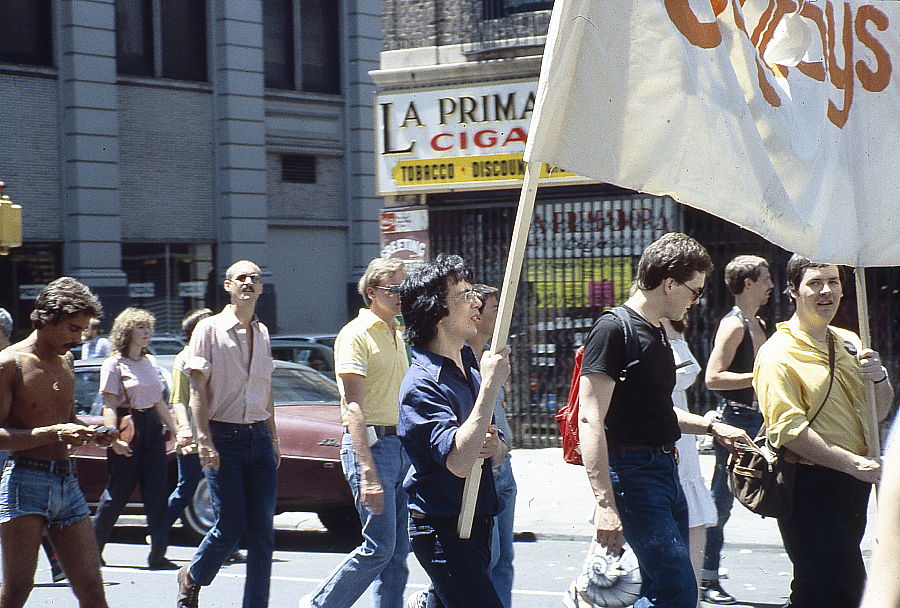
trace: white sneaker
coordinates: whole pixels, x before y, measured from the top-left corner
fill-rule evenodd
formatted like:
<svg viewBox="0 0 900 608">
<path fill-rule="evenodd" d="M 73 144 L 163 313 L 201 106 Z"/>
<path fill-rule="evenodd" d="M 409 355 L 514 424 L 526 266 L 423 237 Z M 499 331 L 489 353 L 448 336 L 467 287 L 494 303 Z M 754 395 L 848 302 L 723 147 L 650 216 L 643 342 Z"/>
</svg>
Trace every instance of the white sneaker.
<svg viewBox="0 0 900 608">
<path fill-rule="evenodd" d="M 405 608 L 425 608 L 427 603 L 427 597 L 428 591 L 427 589 L 423 589 L 408 596 L 405 603 Z"/>
<path fill-rule="evenodd" d="M 300 598 L 299 603 L 299 608 L 312 608 L 311 598 L 312 599 L 311 594 L 307 594 Z"/>
</svg>

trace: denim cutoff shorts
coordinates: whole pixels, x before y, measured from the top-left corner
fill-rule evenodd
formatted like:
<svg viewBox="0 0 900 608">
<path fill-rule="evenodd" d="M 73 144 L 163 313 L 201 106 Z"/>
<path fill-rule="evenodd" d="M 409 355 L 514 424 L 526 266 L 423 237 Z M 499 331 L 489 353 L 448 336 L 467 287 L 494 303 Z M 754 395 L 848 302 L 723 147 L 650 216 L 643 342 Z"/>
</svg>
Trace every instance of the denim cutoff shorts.
<svg viewBox="0 0 900 608">
<path fill-rule="evenodd" d="M 48 525 L 66 526 L 91 516 L 75 474 L 60 475 L 53 472 L 37 470 L 16 465 L 15 461 L 11 459 L 5 465 L 0 483 L 0 523 L 4 523 L 16 518 L 28 515 L 39 515 L 45 518 Z"/>
</svg>

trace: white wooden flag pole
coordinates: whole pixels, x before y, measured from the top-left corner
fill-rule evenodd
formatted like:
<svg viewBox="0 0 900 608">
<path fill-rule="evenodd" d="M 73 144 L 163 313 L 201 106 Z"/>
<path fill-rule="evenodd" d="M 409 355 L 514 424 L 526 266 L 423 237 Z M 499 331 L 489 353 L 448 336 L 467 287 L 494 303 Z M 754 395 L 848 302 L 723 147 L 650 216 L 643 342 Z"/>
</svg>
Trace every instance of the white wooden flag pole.
<svg viewBox="0 0 900 608">
<path fill-rule="evenodd" d="M 527 164 L 514 226 L 504 279 L 501 290 L 498 315 L 492 338 L 490 350 L 491 354 L 501 351 L 506 345 L 510 329 L 513 309 L 522 268 L 527 240 L 532 218 L 541 166 L 540 161 Z M 457 529 L 459 537 L 464 539 L 470 538 L 484 459 L 478 458 L 466 479 L 463 492 L 463 499 Z"/>
<path fill-rule="evenodd" d="M 855 272 L 857 299 L 857 311 L 859 323 L 859 335 L 863 349 L 871 348 L 871 338 L 868 312 L 865 267 L 856 267 Z M 869 443 L 869 458 L 881 458 L 881 451 L 874 385 L 871 380 L 864 381 L 866 393 L 868 419 L 868 429 L 871 439 Z"/>
</svg>

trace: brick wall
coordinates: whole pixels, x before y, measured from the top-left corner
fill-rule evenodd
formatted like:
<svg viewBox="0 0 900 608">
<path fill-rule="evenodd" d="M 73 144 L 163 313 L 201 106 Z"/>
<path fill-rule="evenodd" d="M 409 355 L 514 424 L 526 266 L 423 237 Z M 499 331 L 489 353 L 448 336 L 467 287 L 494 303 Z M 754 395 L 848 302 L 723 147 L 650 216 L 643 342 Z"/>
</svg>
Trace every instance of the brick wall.
<svg viewBox="0 0 900 608">
<path fill-rule="evenodd" d="M 269 218 L 288 219 L 346 220 L 344 160 L 337 157 L 318 155 L 316 162 L 317 181 L 313 184 L 284 182 L 281 178 L 281 154 L 268 153 L 267 158 L 267 184 L 268 214 Z"/>
<path fill-rule="evenodd" d="M 498 19 L 483 20 L 483 0 L 384 0 L 384 50 L 392 50 L 432 46 L 483 42 L 493 40 L 546 35 L 550 11 L 538 11 L 516 14 Z"/>
<path fill-rule="evenodd" d="M 122 231 L 123 240 L 133 242 L 191 242 L 201 240 L 215 240 L 214 189 L 211 94 L 207 92 L 138 86 L 119 86 L 120 124 L 120 160 Z"/>
<path fill-rule="evenodd" d="M 61 188 L 58 128 L 57 83 L 55 78 L 7 74 L 0 74 L 0 106 L 3 118 L 0 127 L 0 181 L 6 182 L 7 186 L 4 192 L 15 202 L 23 206 L 23 238 L 28 241 L 44 241 L 61 240 L 63 227 L 60 199 Z"/>
</svg>

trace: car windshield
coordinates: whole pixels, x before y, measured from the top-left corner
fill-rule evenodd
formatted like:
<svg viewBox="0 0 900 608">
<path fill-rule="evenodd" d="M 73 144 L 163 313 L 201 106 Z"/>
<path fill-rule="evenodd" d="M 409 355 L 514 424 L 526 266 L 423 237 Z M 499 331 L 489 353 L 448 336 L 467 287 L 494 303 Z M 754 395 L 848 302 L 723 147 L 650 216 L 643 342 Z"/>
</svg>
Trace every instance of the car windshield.
<svg viewBox="0 0 900 608">
<path fill-rule="evenodd" d="M 152 341 L 150 347 L 155 355 L 177 355 L 185 346 L 175 340 L 162 340 L 160 341 Z"/>
<path fill-rule="evenodd" d="M 321 375 L 305 369 L 279 367 L 274 370 L 272 377 L 272 388 L 273 398 L 276 406 L 300 403 L 336 403 L 340 401 L 340 395 L 336 386 Z"/>
<path fill-rule="evenodd" d="M 75 378 L 75 401 L 76 415 L 100 415 L 102 412 L 103 401 L 98 389 L 100 382 L 100 373 L 99 368 L 87 369 L 76 369 Z"/>
</svg>

